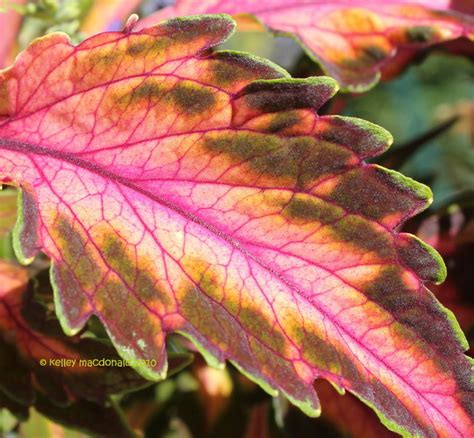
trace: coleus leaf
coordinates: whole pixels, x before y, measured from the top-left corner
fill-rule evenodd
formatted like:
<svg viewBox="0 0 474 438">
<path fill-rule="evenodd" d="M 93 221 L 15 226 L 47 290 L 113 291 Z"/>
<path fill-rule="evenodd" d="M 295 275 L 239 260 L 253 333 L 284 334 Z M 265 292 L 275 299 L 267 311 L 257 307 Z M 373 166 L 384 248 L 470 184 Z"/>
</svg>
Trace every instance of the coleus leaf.
<svg viewBox="0 0 474 438">
<path fill-rule="evenodd" d="M 193 374 L 198 384 L 198 394 L 202 405 L 207 427 L 212 426 L 228 407 L 233 389 L 233 382 L 227 369 L 218 369 L 210 367 L 202 361 L 195 361 L 193 368 Z"/>
<path fill-rule="evenodd" d="M 28 419 L 28 408 L 31 406 L 48 417 L 61 424 L 88 432 L 94 436 L 127 437 L 133 436 L 118 410 L 106 400 L 107 395 L 124 391 L 138 389 L 148 384 L 129 368 L 105 367 L 89 367 L 69 366 L 65 368 L 50 367 L 49 359 L 120 359 L 109 345 L 96 339 L 67 338 L 61 331 L 57 320 L 51 317 L 44 306 L 49 303 L 43 286 L 40 293 L 31 285 L 27 288 L 28 275 L 25 269 L 1 260 L 0 265 L 0 368 L 0 406 L 8 409 L 22 421 Z M 173 372 L 189 362 L 189 355 L 172 353 L 171 365 Z M 34 280 L 42 286 L 45 284 L 41 275 Z M 48 360 L 46 365 L 40 365 L 40 359 Z M 22 428 L 22 433 L 29 434 Z"/>
<path fill-rule="evenodd" d="M 176 5 L 164 9 L 146 18 L 138 25 L 145 27 L 168 18 L 203 13 L 227 13 L 236 16 L 239 22 L 239 28 L 255 30 L 258 23 L 245 14 L 250 14 L 267 27 L 276 32 L 292 36 L 301 43 L 309 55 L 323 67 L 326 72 L 338 80 L 343 87 L 353 91 L 361 91 L 374 85 L 379 79 L 381 70 L 390 67 L 390 63 L 399 48 L 422 47 L 454 39 L 463 36 L 474 39 L 474 13 L 468 1 L 434 0 L 391 0 L 382 2 L 362 0 L 311 0 L 298 1 L 278 0 L 245 0 L 237 2 L 230 0 L 212 0 L 203 2 L 199 0 L 177 0 Z"/>
<path fill-rule="evenodd" d="M 268 438 L 271 436 L 269 428 L 269 423 L 268 419 L 270 410 L 268 403 L 260 403 L 252 408 L 250 413 L 248 422 L 246 426 L 244 436 L 247 438 L 260 438 L 258 437 Z"/>
<path fill-rule="evenodd" d="M 87 435 L 80 435 L 79 438 L 93 436 L 91 437 L 118 438 L 133 438 L 137 436 L 126 423 L 119 410 L 112 405 L 101 406 L 86 400 L 75 400 L 67 406 L 60 409 L 52 403 L 50 399 L 40 395 L 34 408 L 40 413 L 54 422 L 52 425 L 54 428 L 52 437 L 58 437 L 58 428 L 56 423 L 74 429 L 87 433 Z M 39 431 L 37 427 L 32 427 L 28 430 L 24 430 L 24 425 L 20 425 L 20 436 L 41 436 L 41 438 L 47 438 L 47 435 Z M 63 434 L 68 438 L 68 434 Z"/>
<path fill-rule="evenodd" d="M 28 288 L 28 275 L 26 269 L 0 260 L 0 351 L 0 390 L 14 401 L 27 406 L 35 403 L 38 391 L 47 395 L 52 402 L 63 406 L 78 398 L 104 403 L 109 394 L 142 387 L 147 383 L 128 367 L 79 367 L 79 359 L 120 359 L 113 348 L 102 341 L 92 338 L 66 337 L 60 328 L 58 321 L 50 317 L 46 306 L 39 301 L 39 295 L 31 283 Z M 67 366 L 51 366 L 50 361 L 56 359 L 75 359 L 74 364 Z M 45 360 L 47 364 L 41 364 L 40 360 Z"/>
<path fill-rule="evenodd" d="M 0 4 L 0 29 L 2 29 L 2 36 L 0 39 L 0 68 L 2 68 L 9 64 L 12 60 L 12 56 L 16 42 L 17 32 L 23 17 L 18 11 L 12 8 L 13 5 L 21 5 L 25 3 L 25 0 L 13 0 L 6 5 Z"/>
<path fill-rule="evenodd" d="M 336 430 L 337 430 L 340 436 L 349 436 L 353 438 L 364 438 L 370 436 L 375 436 L 379 438 L 392 438 L 397 435 L 383 428 L 375 415 L 365 406 L 360 401 L 350 394 L 346 394 L 342 396 L 332 387 L 326 382 L 320 380 L 316 382 L 315 387 L 324 407 L 323 413 L 321 417 Z"/>
<path fill-rule="evenodd" d="M 15 224 L 16 220 L 17 192 L 13 190 L 2 190 L 0 193 L 0 237 L 4 236 L 11 232 Z"/>
<path fill-rule="evenodd" d="M 321 416 L 317 419 L 305 417 L 281 397 L 274 399 L 275 421 L 283 431 L 285 436 L 317 436 L 362 438 L 369 437 L 392 438 L 400 435 L 386 429 L 372 410 L 351 394 L 347 393 L 341 395 L 334 387 L 324 380 L 317 380 L 314 385 L 323 408 Z"/>
<path fill-rule="evenodd" d="M 374 408 L 388 427 L 406 434 L 465 436 L 473 429 L 468 406 L 472 399 L 471 364 L 462 353 L 468 346 L 455 320 L 423 285 L 425 281 L 442 281 L 446 272 L 436 252 L 413 236 L 396 232 L 397 226 L 429 205 L 431 191 L 399 174 L 362 161 L 386 150 L 392 137 L 381 128 L 359 119 L 317 115 L 316 110 L 337 91 L 337 83 L 329 78 L 290 79 L 284 71 L 263 60 L 233 52 L 208 53 L 208 49 L 228 38 L 235 25 L 227 16 L 202 16 L 171 21 L 137 32 L 112 32 L 93 36 L 74 48 L 64 34 L 52 34 L 36 41 L 18 57 L 14 66 L 0 73 L 0 179 L 22 188 L 22 214 L 14 233 L 16 253 L 26 263 L 41 249 L 51 258 L 56 307 L 63 329 L 70 335 L 77 333 L 93 313 L 99 317 L 121 355 L 127 359 L 157 359 L 156 367 L 136 366 L 144 377 L 158 380 L 166 375 L 165 335 L 176 331 L 193 340 L 210 364 L 220 366 L 228 359 L 273 395 L 280 391 L 311 416 L 321 409 L 311 382 L 318 376 L 349 390 Z"/>
<path fill-rule="evenodd" d="M 471 286 L 470 270 L 472 266 L 472 256 L 474 249 L 474 211 L 473 207 L 462 210 L 453 206 L 445 212 L 440 212 L 427 218 L 420 223 L 411 225 L 420 226 L 416 230 L 416 234 L 432 244 L 445 258 L 451 269 L 447 281 L 435 287 L 433 291 L 439 300 L 454 313 L 463 331 L 468 334 L 468 339 L 472 340 L 474 332 L 474 297 Z M 472 356 L 473 352 L 471 342 L 471 349 L 467 352 Z"/>
</svg>

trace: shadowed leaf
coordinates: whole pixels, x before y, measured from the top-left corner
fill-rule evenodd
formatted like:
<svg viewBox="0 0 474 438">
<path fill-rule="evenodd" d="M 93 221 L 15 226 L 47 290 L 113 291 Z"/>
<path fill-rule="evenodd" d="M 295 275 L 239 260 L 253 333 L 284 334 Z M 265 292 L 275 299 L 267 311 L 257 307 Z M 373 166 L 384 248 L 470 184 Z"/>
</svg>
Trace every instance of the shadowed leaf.
<svg viewBox="0 0 474 438">
<path fill-rule="evenodd" d="M 2 33 L 0 40 L 0 68 L 2 68 L 9 64 L 13 61 L 15 44 L 16 44 L 17 32 L 21 23 L 22 15 L 14 8 L 11 6 L 15 5 L 22 6 L 26 1 L 24 0 L 12 0 L 6 4 L 4 4 L 5 2 L 0 3 L 0 28 Z"/>
<path fill-rule="evenodd" d="M 67 406 L 60 409 L 55 405 L 46 397 L 40 396 L 34 408 L 44 416 L 68 428 L 73 428 L 88 434 L 80 434 L 80 438 L 84 438 L 93 436 L 108 438 L 133 438 L 136 436 L 128 427 L 124 422 L 119 412 L 112 406 L 103 406 L 84 400 L 78 400 L 73 402 Z M 27 432 L 24 436 L 41 436 L 41 438 L 46 438 L 49 436 L 37 429 L 37 424 L 33 424 L 29 434 Z M 45 423 L 43 418 L 43 425 L 51 430 L 51 438 L 56 438 L 58 435 L 58 425 L 47 422 Z M 60 431 L 65 434 L 63 438 L 68 438 L 67 431 Z M 72 438 L 79 438 L 72 431 Z"/>
<path fill-rule="evenodd" d="M 0 292 L 0 330 L 1 336 L 0 349 L 2 353 L 0 361 L 0 389 L 11 398 L 26 405 L 35 403 L 37 390 L 46 394 L 54 404 L 65 405 L 75 398 L 83 398 L 103 404 L 109 394 L 137 388 L 144 386 L 147 382 L 139 377 L 130 367 L 104 366 L 98 363 L 93 365 L 92 360 L 114 360 L 118 363 L 122 362 L 113 348 L 104 341 L 76 336 L 69 338 L 64 335 L 57 321 L 48 309 L 48 291 L 43 280 L 42 292 L 34 291 L 34 284 L 27 285 L 28 278 L 26 269 L 1 261 L 0 266 L 1 287 Z M 81 366 L 80 360 L 85 361 Z"/>
</svg>

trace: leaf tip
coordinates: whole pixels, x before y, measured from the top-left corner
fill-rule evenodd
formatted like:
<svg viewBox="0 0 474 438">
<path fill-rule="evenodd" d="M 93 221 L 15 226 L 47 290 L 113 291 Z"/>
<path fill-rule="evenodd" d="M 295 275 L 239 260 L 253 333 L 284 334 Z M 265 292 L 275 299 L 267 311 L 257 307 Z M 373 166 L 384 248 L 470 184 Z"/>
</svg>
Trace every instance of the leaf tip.
<svg viewBox="0 0 474 438">
<path fill-rule="evenodd" d="M 303 413 L 310 417 L 315 418 L 320 417 L 322 411 L 317 395 L 314 400 L 309 400 L 307 399 L 303 400 L 299 400 L 286 393 L 283 393 L 286 398 L 295 406 L 299 408 Z"/>
<path fill-rule="evenodd" d="M 398 255 L 401 261 L 418 275 L 423 281 L 427 281 L 439 284 L 445 280 L 447 273 L 447 268 L 440 254 L 434 248 L 427 244 L 417 237 L 408 233 L 402 233 L 398 235 Z"/>
<path fill-rule="evenodd" d="M 373 165 L 375 168 L 389 176 L 392 180 L 399 188 L 407 190 L 413 194 L 418 200 L 422 201 L 423 205 L 411 214 L 414 215 L 426 209 L 433 201 L 433 194 L 430 188 L 426 185 L 421 183 L 394 170 L 386 168 L 382 166 L 377 165 Z"/>
</svg>

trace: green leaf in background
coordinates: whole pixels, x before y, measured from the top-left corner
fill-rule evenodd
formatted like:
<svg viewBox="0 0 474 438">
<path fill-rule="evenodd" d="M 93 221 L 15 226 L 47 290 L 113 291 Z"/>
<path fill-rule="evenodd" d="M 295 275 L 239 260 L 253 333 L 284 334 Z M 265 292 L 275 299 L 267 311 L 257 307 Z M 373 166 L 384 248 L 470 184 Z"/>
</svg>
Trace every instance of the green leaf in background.
<svg viewBox="0 0 474 438">
<path fill-rule="evenodd" d="M 35 409 L 31 409 L 28 421 L 24 423 L 22 423 L 19 429 L 19 433 L 20 437 L 30 437 L 53 438 L 87 438 L 87 436 L 83 433 L 71 430 L 57 424 L 51 421 L 37 412 Z"/>
<path fill-rule="evenodd" d="M 423 134 L 453 116 L 458 116 L 459 120 L 453 127 L 415 150 L 400 170 L 411 177 L 429 183 L 434 193 L 434 202 L 431 208 L 435 210 L 448 202 L 454 197 L 474 188 L 474 150 L 472 136 L 472 121 L 474 94 L 473 80 L 474 76 L 474 63 L 467 59 L 449 55 L 433 54 L 420 65 L 411 67 L 403 76 L 391 82 L 381 84 L 370 92 L 348 101 L 344 114 L 368 119 L 387 128 L 393 135 L 395 139 L 394 151 L 403 144 Z"/>
<path fill-rule="evenodd" d="M 0 259 L 15 260 L 12 244 L 11 233 L 16 222 L 17 204 L 17 194 L 16 190 L 11 188 L 0 191 Z"/>
<path fill-rule="evenodd" d="M 9 189 L 0 191 L 0 237 L 4 236 L 11 232 L 15 224 L 16 220 L 16 206 L 17 194 L 16 190 Z"/>
</svg>

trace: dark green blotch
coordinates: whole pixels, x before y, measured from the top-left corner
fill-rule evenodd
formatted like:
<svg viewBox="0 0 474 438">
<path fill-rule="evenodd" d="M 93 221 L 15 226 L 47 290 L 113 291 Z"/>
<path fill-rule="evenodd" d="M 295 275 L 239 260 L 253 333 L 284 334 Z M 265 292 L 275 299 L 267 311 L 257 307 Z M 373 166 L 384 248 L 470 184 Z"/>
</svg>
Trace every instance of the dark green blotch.
<svg viewBox="0 0 474 438">
<path fill-rule="evenodd" d="M 382 258 L 393 258 L 395 254 L 391 240 L 387 233 L 382 230 L 376 229 L 371 223 L 364 219 L 357 216 L 349 215 L 334 224 L 333 230 L 338 238 L 355 246 L 365 252 L 373 252 Z"/>
<path fill-rule="evenodd" d="M 315 334 L 304 330 L 300 327 L 296 327 L 294 330 L 294 335 L 298 345 L 301 345 L 303 358 L 311 363 L 310 364 L 316 368 L 327 370 L 334 370 L 335 368 L 339 368 L 339 356 L 336 350 L 331 344 Z"/>
<path fill-rule="evenodd" d="M 125 243 L 116 235 L 110 234 L 106 236 L 102 247 L 103 255 L 107 263 L 120 277 L 128 286 L 134 290 L 140 300 L 146 302 L 158 299 L 165 304 L 170 304 L 170 299 L 166 293 L 162 291 L 156 286 L 156 282 L 150 274 L 144 270 L 139 268 L 137 263 L 127 252 Z"/>
<path fill-rule="evenodd" d="M 245 307 L 247 308 L 241 308 L 238 315 L 239 320 L 243 326 L 245 328 L 257 339 L 261 341 L 267 347 L 276 352 L 284 353 L 286 341 L 286 339 L 283 335 L 277 328 L 272 326 L 264 316 L 258 311 L 254 309 Z"/>
<path fill-rule="evenodd" d="M 277 136 L 259 134 L 241 133 L 232 134 L 205 138 L 204 145 L 206 149 L 213 153 L 223 153 L 240 162 L 246 162 L 252 168 L 260 172 L 267 173 L 276 176 L 282 176 L 291 173 L 296 176 L 295 170 L 287 160 L 283 163 L 286 154 L 281 141 Z"/>
<path fill-rule="evenodd" d="M 136 263 L 133 262 L 126 252 L 125 244 L 120 239 L 118 236 L 114 236 L 111 234 L 106 236 L 105 240 L 102 247 L 103 249 L 103 255 L 109 266 L 111 266 L 115 272 L 119 273 L 123 280 L 130 284 L 134 281 L 136 274 Z"/>
<path fill-rule="evenodd" d="M 298 166 L 300 170 L 297 187 L 300 188 L 304 187 L 318 177 L 340 171 L 348 167 L 347 163 L 352 154 L 344 148 L 317 140 L 310 137 L 295 137 L 294 139 L 290 139 L 288 145 L 290 158 L 292 158 Z"/>
<path fill-rule="evenodd" d="M 224 343 L 231 348 L 231 345 L 236 343 L 240 336 L 238 331 L 238 327 L 233 318 L 229 317 L 228 312 L 220 306 L 215 304 L 203 291 L 194 286 L 189 286 L 185 291 L 180 303 L 180 312 L 185 319 L 198 331 L 200 335 L 206 338 L 207 340 L 216 344 L 220 343 Z"/>
<path fill-rule="evenodd" d="M 238 81 L 244 80 L 265 79 L 274 79 L 282 77 L 282 73 L 266 63 L 257 61 L 246 54 L 235 53 L 231 52 L 218 52 L 213 55 L 214 62 L 211 65 L 211 70 L 214 81 L 218 84 L 223 85 L 229 85 Z"/>
<path fill-rule="evenodd" d="M 122 330 L 126 327 L 132 327 L 136 325 L 140 326 L 147 323 L 149 316 L 144 312 L 144 308 L 127 288 L 122 284 L 115 280 L 109 280 L 97 290 L 95 297 L 95 301 L 103 303 L 103 307 L 101 313 L 103 318 L 107 321 L 111 321 Z"/>
<path fill-rule="evenodd" d="M 137 278 L 134 284 L 135 289 L 140 298 L 145 302 L 146 302 L 158 299 L 163 303 L 167 305 L 171 304 L 171 300 L 168 295 L 168 294 L 162 291 L 157 287 L 156 282 L 151 275 L 146 272 L 142 270 L 138 270 Z"/>
<path fill-rule="evenodd" d="M 222 284 L 219 281 L 217 276 L 213 275 L 210 270 L 203 270 L 201 273 L 201 277 L 199 283 L 199 288 L 208 296 L 217 301 L 221 301 L 223 288 Z M 207 266 L 205 263 L 203 266 Z"/>
<path fill-rule="evenodd" d="M 37 252 L 37 247 L 39 246 L 38 239 L 38 229 L 39 225 L 38 214 L 34 197 L 26 190 L 19 191 L 20 195 L 19 201 L 22 205 L 22 219 L 19 218 L 19 238 L 21 243 L 22 255 L 26 258 L 35 257 Z"/>
<path fill-rule="evenodd" d="M 384 135 L 378 135 L 369 131 L 367 127 L 361 126 L 357 123 L 353 122 L 349 119 L 343 117 L 333 116 L 324 130 L 320 134 L 322 140 L 327 142 L 345 146 L 350 149 L 361 158 L 366 158 L 376 155 L 386 148 L 388 140 Z"/>
<path fill-rule="evenodd" d="M 84 290 L 85 287 L 93 288 L 96 283 L 94 278 L 87 277 L 86 281 L 80 281 L 72 270 L 67 266 L 58 264 L 54 264 L 51 269 L 54 280 L 58 288 L 61 292 L 60 297 L 61 306 L 70 326 L 73 327 L 82 327 L 84 320 L 88 318 L 89 305 L 88 298 Z"/>
<path fill-rule="evenodd" d="M 159 299 L 165 304 L 170 304 L 170 299 L 167 294 L 158 288 L 154 279 L 148 272 L 139 268 L 137 262 L 127 253 L 126 243 L 115 234 L 107 234 L 100 249 L 106 263 L 124 282 L 129 288 L 133 290 L 139 299 L 145 302 Z M 58 273 L 65 286 L 72 286 L 79 282 L 80 287 L 75 287 L 77 291 L 82 288 L 94 287 L 102 277 L 102 272 L 96 264 L 91 252 L 85 246 L 86 242 L 79 232 L 73 228 L 66 218 L 59 216 L 56 227 L 58 235 L 62 236 L 61 245 L 63 256 L 71 271 L 59 269 Z M 116 290 L 116 286 L 101 286 L 106 288 L 111 287 Z"/>
<path fill-rule="evenodd" d="M 298 345 L 301 345 L 303 358 L 309 362 L 314 367 L 318 369 L 322 369 L 341 376 L 354 383 L 360 382 L 362 378 L 354 362 L 347 358 L 346 353 L 342 351 L 338 351 L 335 347 L 331 345 L 329 339 L 324 339 L 314 333 L 306 331 L 301 327 L 294 328 L 294 336 Z"/>
<path fill-rule="evenodd" d="M 176 106 L 177 105 L 180 111 L 188 115 L 195 115 L 212 109 L 216 102 L 216 98 L 213 92 L 206 88 L 183 83 L 179 83 L 166 94 Z"/>
<path fill-rule="evenodd" d="M 317 201 L 308 195 L 300 195 L 296 194 L 286 206 L 283 211 L 283 215 L 288 218 L 293 219 L 307 221 L 316 221 L 325 224 L 333 223 L 335 221 L 341 218 L 341 213 L 337 207 L 328 204 L 321 201 Z"/>
<path fill-rule="evenodd" d="M 91 251 L 86 245 L 86 240 L 71 224 L 65 217 L 59 215 L 55 227 L 57 235 L 56 239 L 59 240 L 61 252 L 69 270 L 73 273 L 76 280 L 82 287 L 87 288 L 94 286 L 98 282 L 101 277 L 101 271 L 96 265 Z"/>
<path fill-rule="evenodd" d="M 459 354 L 457 342 L 447 341 L 454 336 L 446 318 L 435 301 L 434 297 L 425 289 L 419 291 L 410 289 L 403 280 L 403 270 L 397 266 L 387 266 L 376 279 L 371 281 L 364 287 L 364 291 L 368 298 L 390 313 L 399 323 L 409 330 L 404 330 L 403 336 L 415 343 L 421 340 L 426 342 L 426 348 L 435 348 L 441 357 L 455 357 Z M 437 363 L 443 368 L 443 363 Z"/>
<path fill-rule="evenodd" d="M 259 81 L 249 84 L 242 93 L 245 95 L 246 103 L 251 107 L 266 113 L 285 111 L 294 109 L 315 108 L 317 109 L 333 95 L 333 88 L 329 86 L 315 85 L 310 83 L 286 82 L 272 82 Z"/>
<path fill-rule="evenodd" d="M 165 36 L 160 36 L 162 37 L 154 38 L 151 40 L 134 42 L 129 45 L 126 49 L 126 54 L 132 57 L 144 56 L 150 53 L 161 53 L 169 44 L 169 37 Z"/>
<path fill-rule="evenodd" d="M 411 436 L 415 436 L 419 435 L 419 430 L 420 426 L 416 421 L 403 403 L 395 395 L 393 391 L 383 385 L 380 381 L 374 379 L 367 383 L 360 393 L 362 396 L 376 406 L 378 411 L 382 412 L 398 425 L 406 430 Z M 425 426 L 424 432 L 429 436 L 435 436 L 438 434 L 432 429 L 430 429 Z"/>
<path fill-rule="evenodd" d="M 235 57 L 235 60 L 229 56 L 225 58 L 222 56 L 213 63 L 212 62 L 211 71 L 214 79 L 217 84 L 225 86 L 241 80 L 252 79 L 255 77 L 255 72 L 246 67 L 241 60 L 241 57 Z"/>
<path fill-rule="evenodd" d="M 121 345 L 130 345 L 134 343 L 135 339 L 131 335 L 130 330 L 134 327 L 136 339 L 145 339 L 148 346 L 154 345 L 154 340 L 159 329 L 152 321 L 158 321 L 157 316 L 152 313 L 141 300 L 139 295 L 137 296 L 124 285 L 114 280 L 109 280 L 98 288 L 94 298 L 97 303 L 103 303 L 100 317 L 114 337 Z M 154 351 L 150 348 L 146 353 L 147 357 L 155 359 L 160 357 L 162 351 Z M 142 350 L 142 347 L 138 346 L 136 350 Z M 143 350 L 140 354 L 144 354 Z"/>
<path fill-rule="evenodd" d="M 201 16 L 198 18 L 174 18 L 166 21 L 162 26 L 167 32 L 168 36 L 178 43 L 187 44 L 205 36 L 207 41 L 211 38 L 215 38 L 222 35 L 222 37 L 231 32 L 233 25 L 232 21 L 221 17 L 211 16 Z"/>
<path fill-rule="evenodd" d="M 409 42 L 414 43 L 424 43 L 431 42 L 436 36 L 436 31 L 432 27 L 426 26 L 417 26 L 406 29 L 406 37 Z"/>
<path fill-rule="evenodd" d="M 387 215 L 394 213 L 404 213 L 412 211 L 417 202 L 415 195 L 410 193 L 408 188 L 397 186 L 388 174 L 371 168 L 363 170 L 355 170 L 342 176 L 339 183 L 330 195 L 330 199 L 352 213 L 362 214 L 370 219 L 381 220 Z"/>
<path fill-rule="evenodd" d="M 180 43 L 184 43 L 191 42 L 202 36 L 205 29 L 204 23 L 197 20 L 193 20 L 171 19 L 164 23 L 163 27 L 165 28 L 167 32 L 169 37 L 175 41 Z"/>
<path fill-rule="evenodd" d="M 218 136 L 208 137 L 205 138 L 205 147 L 210 151 L 214 153 L 224 153 L 236 159 L 247 160 L 259 154 L 260 153 L 277 151 L 281 145 L 280 139 L 275 136 L 265 136 L 261 134 L 239 133 L 231 134 Z"/>
<path fill-rule="evenodd" d="M 186 317 L 199 318 L 207 323 L 212 320 L 217 321 L 229 321 L 221 324 L 231 332 L 232 327 L 237 322 L 230 322 L 229 317 L 239 321 L 244 328 L 268 347 L 276 351 L 283 352 L 285 344 L 285 340 L 284 336 L 273 328 L 261 313 L 254 309 L 248 308 L 240 308 L 238 302 L 234 302 L 230 299 L 224 300 L 223 283 L 210 269 L 203 270 L 199 283 L 197 288 L 191 288 L 186 295 L 181 306 L 186 312 Z M 209 299 L 220 305 L 217 306 L 211 306 Z M 196 312 L 201 315 L 195 317 Z M 192 300 L 192 305 L 188 302 Z"/>
<path fill-rule="evenodd" d="M 391 313 L 396 313 L 400 310 L 407 309 L 414 304 L 414 298 L 412 293 L 402 280 L 402 273 L 401 269 L 395 266 L 390 266 L 385 268 L 384 268 L 378 278 L 369 282 L 365 289 L 366 294 L 370 300 L 380 305 Z"/>
<path fill-rule="evenodd" d="M 126 50 L 126 53 L 132 57 L 141 54 L 150 48 L 146 43 L 142 42 L 136 42 L 138 43 L 133 43 L 128 46 Z"/>
<path fill-rule="evenodd" d="M 186 319 L 203 333 L 203 335 L 206 335 L 205 331 L 208 331 L 210 327 L 212 333 L 212 328 L 215 324 L 212 313 L 212 307 L 208 299 L 203 299 L 199 289 L 195 287 L 189 287 L 184 294 L 180 304 L 181 312 Z M 207 322 L 207 324 L 202 324 L 203 320 Z M 207 330 L 201 330 L 201 323 L 203 329 L 207 328 Z"/>
<path fill-rule="evenodd" d="M 101 68 L 107 67 L 116 62 L 119 56 L 119 52 L 113 51 L 109 51 L 108 53 L 102 54 L 98 53 L 91 56 L 90 61 L 89 61 L 92 67 Z"/>
<path fill-rule="evenodd" d="M 265 134 L 234 133 L 215 137 L 206 138 L 204 144 L 206 149 L 214 153 L 224 153 L 239 162 L 244 162 L 259 174 L 263 174 L 273 177 L 286 177 L 294 181 L 296 188 L 301 189 L 317 177 L 346 167 L 345 163 L 350 154 L 344 149 L 323 142 L 319 142 L 310 136 L 302 136 L 290 138 L 282 138 L 275 135 Z"/>
<path fill-rule="evenodd" d="M 150 81 L 147 81 L 137 87 L 130 93 L 130 99 L 131 103 L 144 100 L 156 100 L 162 96 L 164 92 L 165 88 L 161 85 Z"/>
<path fill-rule="evenodd" d="M 398 252 L 401 262 L 410 269 L 412 270 L 425 281 L 439 281 L 444 279 L 444 272 L 438 260 L 428 251 L 424 245 L 414 238 L 407 237 L 407 238 L 403 240 L 399 239 L 398 245 Z"/>
<path fill-rule="evenodd" d="M 276 114 L 272 119 L 268 127 L 267 132 L 271 133 L 275 133 L 292 127 L 298 124 L 301 120 L 299 115 L 297 112 L 293 112 L 284 112 Z"/>
</svg>

